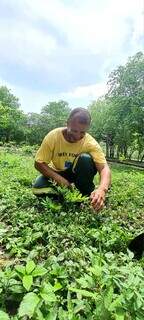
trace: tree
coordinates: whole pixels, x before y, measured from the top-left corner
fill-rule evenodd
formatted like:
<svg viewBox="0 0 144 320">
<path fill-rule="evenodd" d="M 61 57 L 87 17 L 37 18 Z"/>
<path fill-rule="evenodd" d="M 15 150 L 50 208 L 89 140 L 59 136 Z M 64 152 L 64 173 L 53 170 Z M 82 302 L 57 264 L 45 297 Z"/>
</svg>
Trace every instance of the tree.
<svg viewBox="0 0 144 320">
<path fill-rule="evenodd" d="M 110 73 L 108 83 L 109 88 L 107 96 L 112 97 L 121 96 L 130 97 L 139 95 L 143 92 L 144 88 L 144 55 L 142 52 L 138 52 L 137 54 L 132 57 L 129 58 L 128 61 L 125 66 L 119 66 L 117 69 Z M 143 102 L 143 107 L 144 105 L 144 100 Z"/>
<path fill-rule="evenodd" d="M 12 94 L 10 89 L 9 89 L 5 86 L 1 86 L 0 89 L 0 100 L 2 105 L 6 107 L 8 107 L 14 109 L 19 109 L 20 106 L 19 99 Z"/>
<path fill-rule="evenodd" d="M 106 153 L 107 157 L 111 157 L 123 155 L 126 158 L 131 158 L 134 151 L 138 151 L 138 158 L 143 160 L 144 140 L 144 56 L 141 52 L 130 58 L 129 59 L 125 66 L 120 66 L 110 74 L 108 84 L 109 88 L 108 92 L 104 98 L 100 99 L 89 106 L 93 120 L 92 131 L 94 133 L 98 140 L 105 141 L 106 145 Z"/>
<path fill-rule="evenodd" d="M 67 102 L 63 101 L 59 101 L 57 102 L 50 102 L 45 106 L 42 109 L 40 114 L 34 113 L 29 113 L 27 114 L 27 118 L 26 141 L 31 144 L 40 144 L 45 135 L 51 130 L 58 127 L 65 126 L 67 118 L 70 112 L 70 109 Z"/>
<path fill-rule="evenodd" d="M 24 137 L 25 120 L 25 116 L 23 113 L 19 108 L 20 104 L 18 98 L 17 98 L 12 94 L 11 93 L 9 89 L 5 87 L 0 87 L 0 116 L 1 114 L 0 121 L 0 139 L 5 142 L 9 142 L 10 140 L 14 140 L 17 142 L 23 141 Z"/>
<path fill-rule="evenodd" d="M 125 66 L 120 66 L 110 74 L 108 83 L 109 87 L 108 93 L 106 97 L 111 100 L 114 104 L 116 109 L 115 114 L 117 113 L 118 117 L 117 128 L 115 138 L 115 142 L 118 146 L 118 155 L 122 152 L 126 158 L 129 151 L 129 157 L 131 156 L 136 147 L 140 146 L 139 151 L 139 157 L 143 146 L 142 148 L 142 144 L 144 133 L 144 55 L 142 52 L 138 52 L 136 55 L 128 59 L 128 61 Z M 137 137 L 137 142 L 135 141 Z"/>
<path fill-rule="evenodd" d="M 43 124 L 43 128 L 44 134 L 45 134 L 51 130 L 58 127 L 65 126 L 66 124 L 67 119 L 70 112 L 70 109 L 67 102 L 61 100 L 57 102 L 50 102 L 45 106 L 42 109 L 41 113 L 41 117 Z"/>
<path fill-rule="evenodd" d="M 36 144 L 40 144 L 44 136 L 44 132 L 43 134 L 44 128 L 43 130 L 44 126 L 43 121 L 41 114 L 33 113 L 28 113 L 26 116 L 26 143 L 30 144 L 31 145 Z"/>
<path fill-rule="evenodd" d="M 98 141 L 102 141 L 104 136 L 104 129 L 103 131 L 104 123 L 104 115 L 107 109 L 107 105 L 106 100 L 102 98 L 103 99 L 98 99 L 97 101 L 93 101 L 91 105 L 88 106 L 88 109 L 91 115 L 92 122 L 91 123 L 90 132 Z"/>
</svg>

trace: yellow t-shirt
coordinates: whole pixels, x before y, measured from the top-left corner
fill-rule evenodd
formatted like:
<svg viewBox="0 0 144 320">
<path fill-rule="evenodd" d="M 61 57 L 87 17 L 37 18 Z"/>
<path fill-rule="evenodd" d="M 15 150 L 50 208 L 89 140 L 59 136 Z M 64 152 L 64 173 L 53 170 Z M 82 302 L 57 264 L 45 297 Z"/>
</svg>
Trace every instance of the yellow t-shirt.
<svg viewBox="0 0 144 320">
<path fill-rule="evenodd" d="M 68 168 L 70 164 L 72 164 L 74 160 L 79 154 L 84 153 L 89 153 L 92 157 L 95 163 L 103 164 L 107 163 L 103 152 L 100 146 L 96 141 L 90 134 L 86 133 L 84 137 L 80 140 L 78 142 L 72 143 L 66 141 L 63 135 L 62 130 L 65 128 L 56 128 L 48 133 L 45 137 L 36 155 L 35 160 L 38 162 L 43 162 L 47 163 L 50 167 L 57 171 L 64 170 Z"/>
</svg>

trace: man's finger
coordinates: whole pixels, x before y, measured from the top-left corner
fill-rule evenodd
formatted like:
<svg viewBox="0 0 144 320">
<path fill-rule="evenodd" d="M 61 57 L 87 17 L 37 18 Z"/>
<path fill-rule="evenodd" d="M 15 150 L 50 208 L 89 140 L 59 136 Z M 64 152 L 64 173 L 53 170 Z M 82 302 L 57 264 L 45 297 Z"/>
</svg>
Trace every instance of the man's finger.
<svg viewBox="0 0 144 320">
<path fill-rule="evenodd" d="M 99 195 L 98 194 L 94 195 L 91 199 L 91 201 L 92 203 L 97 202 L 97 201 L 99 197 Z"/>
<path fill-rule="evenodd" d="M 100 210 L 104 205 L 104 204 L 103 200 L 98 202 L 94 204 L 93 203 L 93 208 L 96 210 Z"/>
<path fill-rule="evenodd" d="M 95 203 L 99 204 L 102 200 L 103 202 L 103 198 L 99 195 L 96 195 L 92 200 L 91 202 L 92 204 Z"/>
</svg>

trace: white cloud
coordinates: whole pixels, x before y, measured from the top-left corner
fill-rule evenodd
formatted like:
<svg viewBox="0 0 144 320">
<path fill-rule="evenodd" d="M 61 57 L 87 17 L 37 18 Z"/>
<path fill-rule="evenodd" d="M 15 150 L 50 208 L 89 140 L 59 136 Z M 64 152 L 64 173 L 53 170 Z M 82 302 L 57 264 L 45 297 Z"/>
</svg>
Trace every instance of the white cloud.
<svg viewBox="0 0 144 320">
<path fill-rule="evenodd" d="M 81 2 L 78 6 L 78 2 L 75 2 L 75 5 L 71 4 L 64 5 L 62 1 L 57 0 L 41 2 L 38 0 L 26 0 L 27 6 L 32 17 L 34 14 L 37 18 L 46 19 L 56 26 L 66 34 L 69 42 L 69 45 L 73 52 L 91 52 L 92 54 L 101 52 L 103 50 L 110 52 L 110 50 L 115 50 L 116 46 L 120 47 L 125 36 L 127 36 L 129 31 L 127 25 L 129 18 L 133 24 L 134 38 L 137 38 L 142 32 L 142 27 L 143 23 L 142 18 L 143 4 L 143 0 L 123 0 L 119 1 L 111 0 L 102 1 L 104 5 L 102 7 L 98 6 L 98 1 L 93 0 Z"/>
<path fill-rule="evenodd" d="M 57 94 L 47 94 L 43 93 L 40 91 L 36 91 L 28 89 L 18 86 L 14 86 L 7 82 L 0 79 L 0 86 L 2 85 L 6 86 L 10 89 L 12 90 L 13 94 L 20 98 L 20 100 L 21 106 L 25 113 L 31 112 L 35 112 L 39 113 L 41 110 L 42 106 L 46 105 L 49 101 L 53 101 L 64 100 L 70 103 L 70 107 L 81 106 L 86 107 L 91 101 L 96 99 L 104 95 L 107 91 L 107 87 L 105 83 L 98 83 L 93 85 L 85 86 L 80 86 L 73 89 L 72 91 L 64 92 Z"/>
<path fill-rule="evenodd" d="M 3 16 L 0 22 L 0 60 L 6 68 L 9 64 L 13 63 L 33 71 L 38 70 L 37 77 L 52 79 L 53 95 L 48 82 L 46 81 L 45 89 L 34 90 L 32 83 L 26 84 L 29 74 L 21 75 L 21 83 L 18 86 L 15 82 L 17 70 L 14 70 L 14 77 L 11 76 L 11 80 L 6 79 L 6 83 L 13 91 L 15 95 L 20 97 L 21 103 L 25 112 L 34 111 L 39 112 L 41 107 L 50 100 L 64 99 L 71 102 L 76 100 L 80 102 L 83 99 L 90 101 L 104 94 L 106 90 L 106 86 L 107 76 L 110 71 L 119 64 L 125 63 L 129 55 L 134 55 L 137 51 L 142 50 L 142 44 L 139 40 L 143 35 L 143 0 L 123 0 L 119 1 L 113 0 L 75 0 L 71 1 L 53 0 L 25 0 L 21 1 L 13 0 L 4 0 L 3 3 L 7 4 L 8 8 L 15 8 L 16 16 L 12 14 L 7 17 Z M 92 55 L 97 55 L 103 58 L 103 62 L 98 66 L 93 62 L 89 64 Z M 56 81 L 59 76 L 59 81 L 58 85 L 62 84 L 60 93 L 56 93 Z M 63 43 L 56 40 L 61 34 L 66 41 Z M 54 32 L 51 32 L 49 25 L 53 27 Z M 34 73 L 32 82 L 36 82 Z M 66 89 L 67 82 L 69 82 L 68 88 Z M 92 69 L 87 71 L 88 66 Z M 26 78 L 24 83 L 22 77 Z M 83 81 L 84 76 L 87 81 Z M 19 77 L 16 82 L 19 83 Z"/>
<path fill-rule="evenodd" d="M 56 0 L 50 1 L 30 0 L 23 0 L 18 5 L 19 9 L 23 14 L 23 19 L 11 20 L 8 24 L 1 22 L 1 31 L 0 35 L 1 49 L 6 59 L 10 51 L 12 56 L 8 59 L 15 59 L 27 65 L 35 64 L 35 66 L 45 64 L 45 67 L 50 64 L 48 58 L 54 54 L 68 55 L 68 51 L 71 54 L 91 53 L 92 54 L 103 53 L 110 55 L 118 54 L 121 50 L 123 43 L 128 36 L 130 31 L 128 24 L 132 22 L 133 34 L 131 37 L 131 44 L 134 50 L 136 50 L 138 37 L 142 35 L 143 29 L 142 13 L 143 9 L 143 0 L 120 0 L 122 1 L 108 0 L 102 1 L 104 5 L 102 6 L 98 5 L 98 1 L 93 0 L 77 3 L 79 2 L 70 3 L 66 5 L 62 1 Z M 36 24 L 39 20 L 49 22 L 65 35 L 68 41 L 68 45 L 64 48 L 56 43 L 55 37 L 50 34 L 48 29 L 46 33 L 36 26 Z M 17 6 L 17 1 L 15 0 L 11 0 L 11 4 Z"/>
<path fill-rule="evenodd" d="M 96 99 L 105 94 L 107 90 L 107 88 L 106 84 L 102 83 L 97 83 L 97 84 L 85 86 L 79 86 L 73 90 L 69 92 L 63 94 L 64 97 L 68 99 L 71 98 L 88 98 L 90 100 Z"/>
<path fill-rule="evenodd" d="M 0 40 L 1 46 L 0 55 L 1 59 L 6 60 L 10 62 L 16 62 L 19 64 L 23 64 L 23 63 L 31 68 L 34 65 L 39 67 L 39 64 L 42 65 L 44 60 L 42 58 L 47 57 L 54 52 L 56 47 L 56 43 L 54 38 L 48 34 L 45 36 L 40 30 L 36 29 L 29 25 L 27 25 L 23 22 L 19 22 L 17 26 L 17 23 L 13 25 L 12 20 L 7 26 L 1 22 Z"/>
</svg>

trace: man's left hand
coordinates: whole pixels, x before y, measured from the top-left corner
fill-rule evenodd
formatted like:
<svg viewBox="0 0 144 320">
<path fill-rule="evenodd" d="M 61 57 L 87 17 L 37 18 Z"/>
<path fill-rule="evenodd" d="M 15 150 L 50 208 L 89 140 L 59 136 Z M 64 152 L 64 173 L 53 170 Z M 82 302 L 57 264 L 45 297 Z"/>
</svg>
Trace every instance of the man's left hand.
<svg viewBox="0 0 144 320">
<path fill-rule="evenodd" d="M 90 196 L 91 204 L 95 211 L 99 211 L 100 210 L 104 207 L 105 197 L 105 191 L 102 189 L 98 188 L 98 189 L 93 191 Z"/>
</svg>

